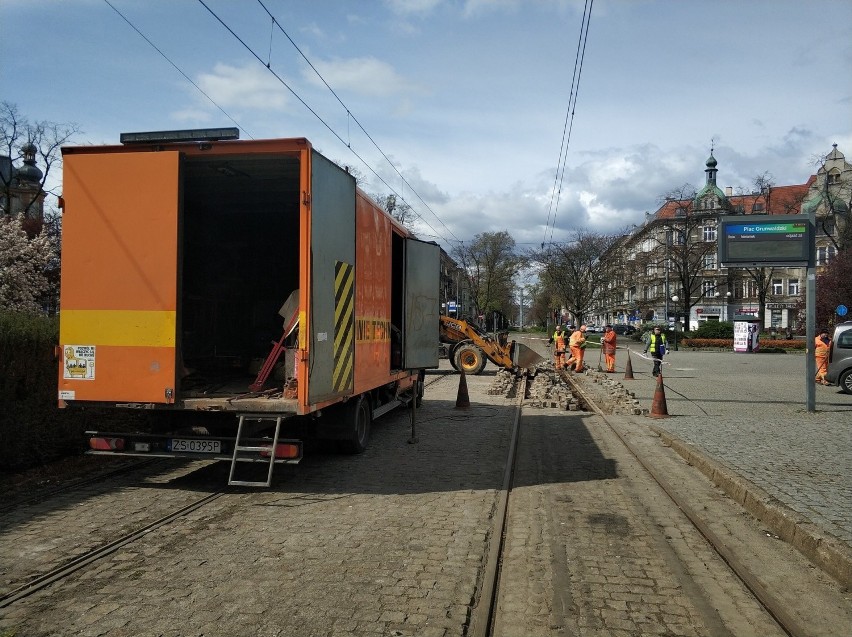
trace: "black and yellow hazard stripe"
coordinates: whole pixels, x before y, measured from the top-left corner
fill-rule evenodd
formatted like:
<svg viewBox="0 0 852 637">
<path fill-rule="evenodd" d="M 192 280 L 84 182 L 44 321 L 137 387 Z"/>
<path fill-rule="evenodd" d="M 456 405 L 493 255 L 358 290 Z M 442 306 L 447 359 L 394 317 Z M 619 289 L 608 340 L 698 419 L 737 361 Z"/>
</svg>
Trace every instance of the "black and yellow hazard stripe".
<svg viewBox="0 0 852 637">
<path fill-rule="evenodd" d="M 335 265 L 335 324 L 334 347 L 334 366 L 332 384 L 335 392 L 341 392 L 353 387 L 354 372 L 354 265 L 337 261 Z"/>
</svg>

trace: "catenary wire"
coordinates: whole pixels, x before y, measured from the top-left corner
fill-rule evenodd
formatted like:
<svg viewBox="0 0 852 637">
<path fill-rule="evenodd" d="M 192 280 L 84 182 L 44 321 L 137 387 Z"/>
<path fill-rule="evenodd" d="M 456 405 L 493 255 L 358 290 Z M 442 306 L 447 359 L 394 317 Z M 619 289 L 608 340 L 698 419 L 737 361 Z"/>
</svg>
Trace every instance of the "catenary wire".
<svg viewBox="0 0 852 637">
<path fill-rule="evenodd" d="M 319 71 L 265 5 L 262 0 L 256 0 L 271 19 L 274 26 L 282 33 L 301 56 L 338 102 L 347 114 L 347 121 L 353 121 L 400 178 L 403 184 L 408 187 L 425 207 L 457 241 L 459 241 L 452 231 L 425 201 L 411 184 L 397 168 L 388 156 L 330 85 Z M 351 149 L 351 144 L 346 142 L 347 147 Z"/>
<path fill-rule="evenodd" d="M 379 174 L 369 163 L 342 138 L 340 134 L 336 131 L 277 73 L 261 57 L 220 17 L 202 0 L 197 1 L 260 63 L 264 65 L 273 76 L 342 144 L 346 146 L 364 165 L 374 175 L 392 192 L 408 205 L 424 224 L 432 230 L 436 235 L 441 237 L 445 242 L 450 243 L 446 238 L 408 204 L 404 197 Z"/>
<path fill-rule="evenodd" d="M 141 37 L 171 65 L 175 69 L 231 121 L 251 139 L 255 138 L 242 126 L 212 98 L 178 66 L 154 43 L 108 0 L 103 1 L 111 8 Z"/>
<path fill-rule="evenodd" d="M 552 243 L 558 209 L 566 164 L 577 99 L 584 58 L 590 20 L 594 0 L 586 0 L 579 36 L 568 106 L 566 113 L 562 140 L 554 180 L 544 237 L 541 246 L 543 250 L 545 243 Z M 550 239 L 548 239 L 548 227 Z"/>
</svg>

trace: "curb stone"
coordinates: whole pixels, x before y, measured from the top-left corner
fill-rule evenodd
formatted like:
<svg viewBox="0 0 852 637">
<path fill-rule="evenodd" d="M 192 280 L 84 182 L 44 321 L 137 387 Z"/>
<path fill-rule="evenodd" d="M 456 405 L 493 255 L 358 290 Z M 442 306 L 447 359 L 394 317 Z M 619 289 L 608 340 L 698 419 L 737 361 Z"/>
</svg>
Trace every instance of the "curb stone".
<svg viewBox="0 0 852 637">
<path fill-rule="evenodd" d="M 728 468 L 660 427 L 650 424 L 649 428 L 685 460 L 697 468 L 717 486 L 759 520 L 770 527 L 775 534 L 798 550 L 812 562 L 848 589 L 852 589 L 852 550 L 842 542 L 817 527 L 804 516 L 788 507 L 756 485 L 738 475 Z"/>
</svg>

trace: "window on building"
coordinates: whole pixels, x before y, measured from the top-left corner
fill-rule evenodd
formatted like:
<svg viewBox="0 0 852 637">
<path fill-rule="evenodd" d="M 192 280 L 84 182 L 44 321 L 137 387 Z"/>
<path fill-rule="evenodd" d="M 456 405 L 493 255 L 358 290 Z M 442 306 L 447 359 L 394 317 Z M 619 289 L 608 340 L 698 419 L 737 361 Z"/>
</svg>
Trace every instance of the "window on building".
<svg viewBox="0 0 852 637">
<path fill-rule="evenodd" d="M 734 208 L 734 212 L 739 213 L 744 213 L 745 209 L 744 205 L 742 204 L 737 204 Z"/>
<path fill-rule="evenodd" d="M 712 242 L 716 241 L 717 234 L 716 231 L 716 227 L 713 225 L 705 225 L 703 228 L 703 240 L 706 242 Z"/>
<path fill-rule="evenodd" d="M 764 204 L 761 202 L 755 202 L 752 206 L 752 212 L 760 212 L 764 211 Z"/>
<path fill-rule="evenodd" d="M 756 282 L 752 280 L 744 281 L 744 288 L 745 298 L 754 298 L 758 297 L 758 286 Z"/>
<path fill-rule="evenodd" d="M 834 246 L 823 246 L 817 248 L 816 261 L 816 265 L 826 265 L 830 263 L 835 257 L 836 253 Z"/>
<path fill-rule="evenodd" d="M 782 310 L 777 310 L 773 309 L 771 312 L 771 327 L 776 328 L 782 328 Z"/>
<path fill-rule="evenodd" d="M 703 269 L 716 269 L 717 258 L 717 254 L 714 252 L 704 254 L 703 259 Z"/>
<path fill-rule="evenodd" d="M 800 292 L 799 279 L 788 279 L 788 295 L 793 296 L 798 296 Z"/>
<path fill-rule="evenodd" d="M 702 293 L 704 297 L 712 298 L 715 297 L 716 289 L 716 282 L 712 280 L 706 280 L 702 282 Z"/>
<path fill-rule="evenodd" d="M 783 281 L 780 279 L 773 279 L 772 282 L 772 295 L 779 295 L 783 294 Z"/>
<path fill-rule="evenodd" d="M 828 184 L 836 184 L 840 183 L 840 178 L 841 174 L 839 169 L 835 168 L 828 172 L 827 178 Z"/>
</svg>

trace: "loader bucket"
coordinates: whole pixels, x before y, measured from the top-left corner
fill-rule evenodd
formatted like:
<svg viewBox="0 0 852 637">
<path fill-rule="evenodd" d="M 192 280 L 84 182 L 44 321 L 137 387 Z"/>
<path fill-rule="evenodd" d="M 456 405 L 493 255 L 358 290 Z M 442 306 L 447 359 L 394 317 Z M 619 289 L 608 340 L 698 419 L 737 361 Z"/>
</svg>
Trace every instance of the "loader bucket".
<svg viewBox="0 0 852 637">
<path fill-rule="evenodd" d="M 526 368 L 530 368 L 541 362 L 545 359 L 529 347 L 514 341 L 512 351 L 512 360 L 515 367 Z"/>
</svg>

